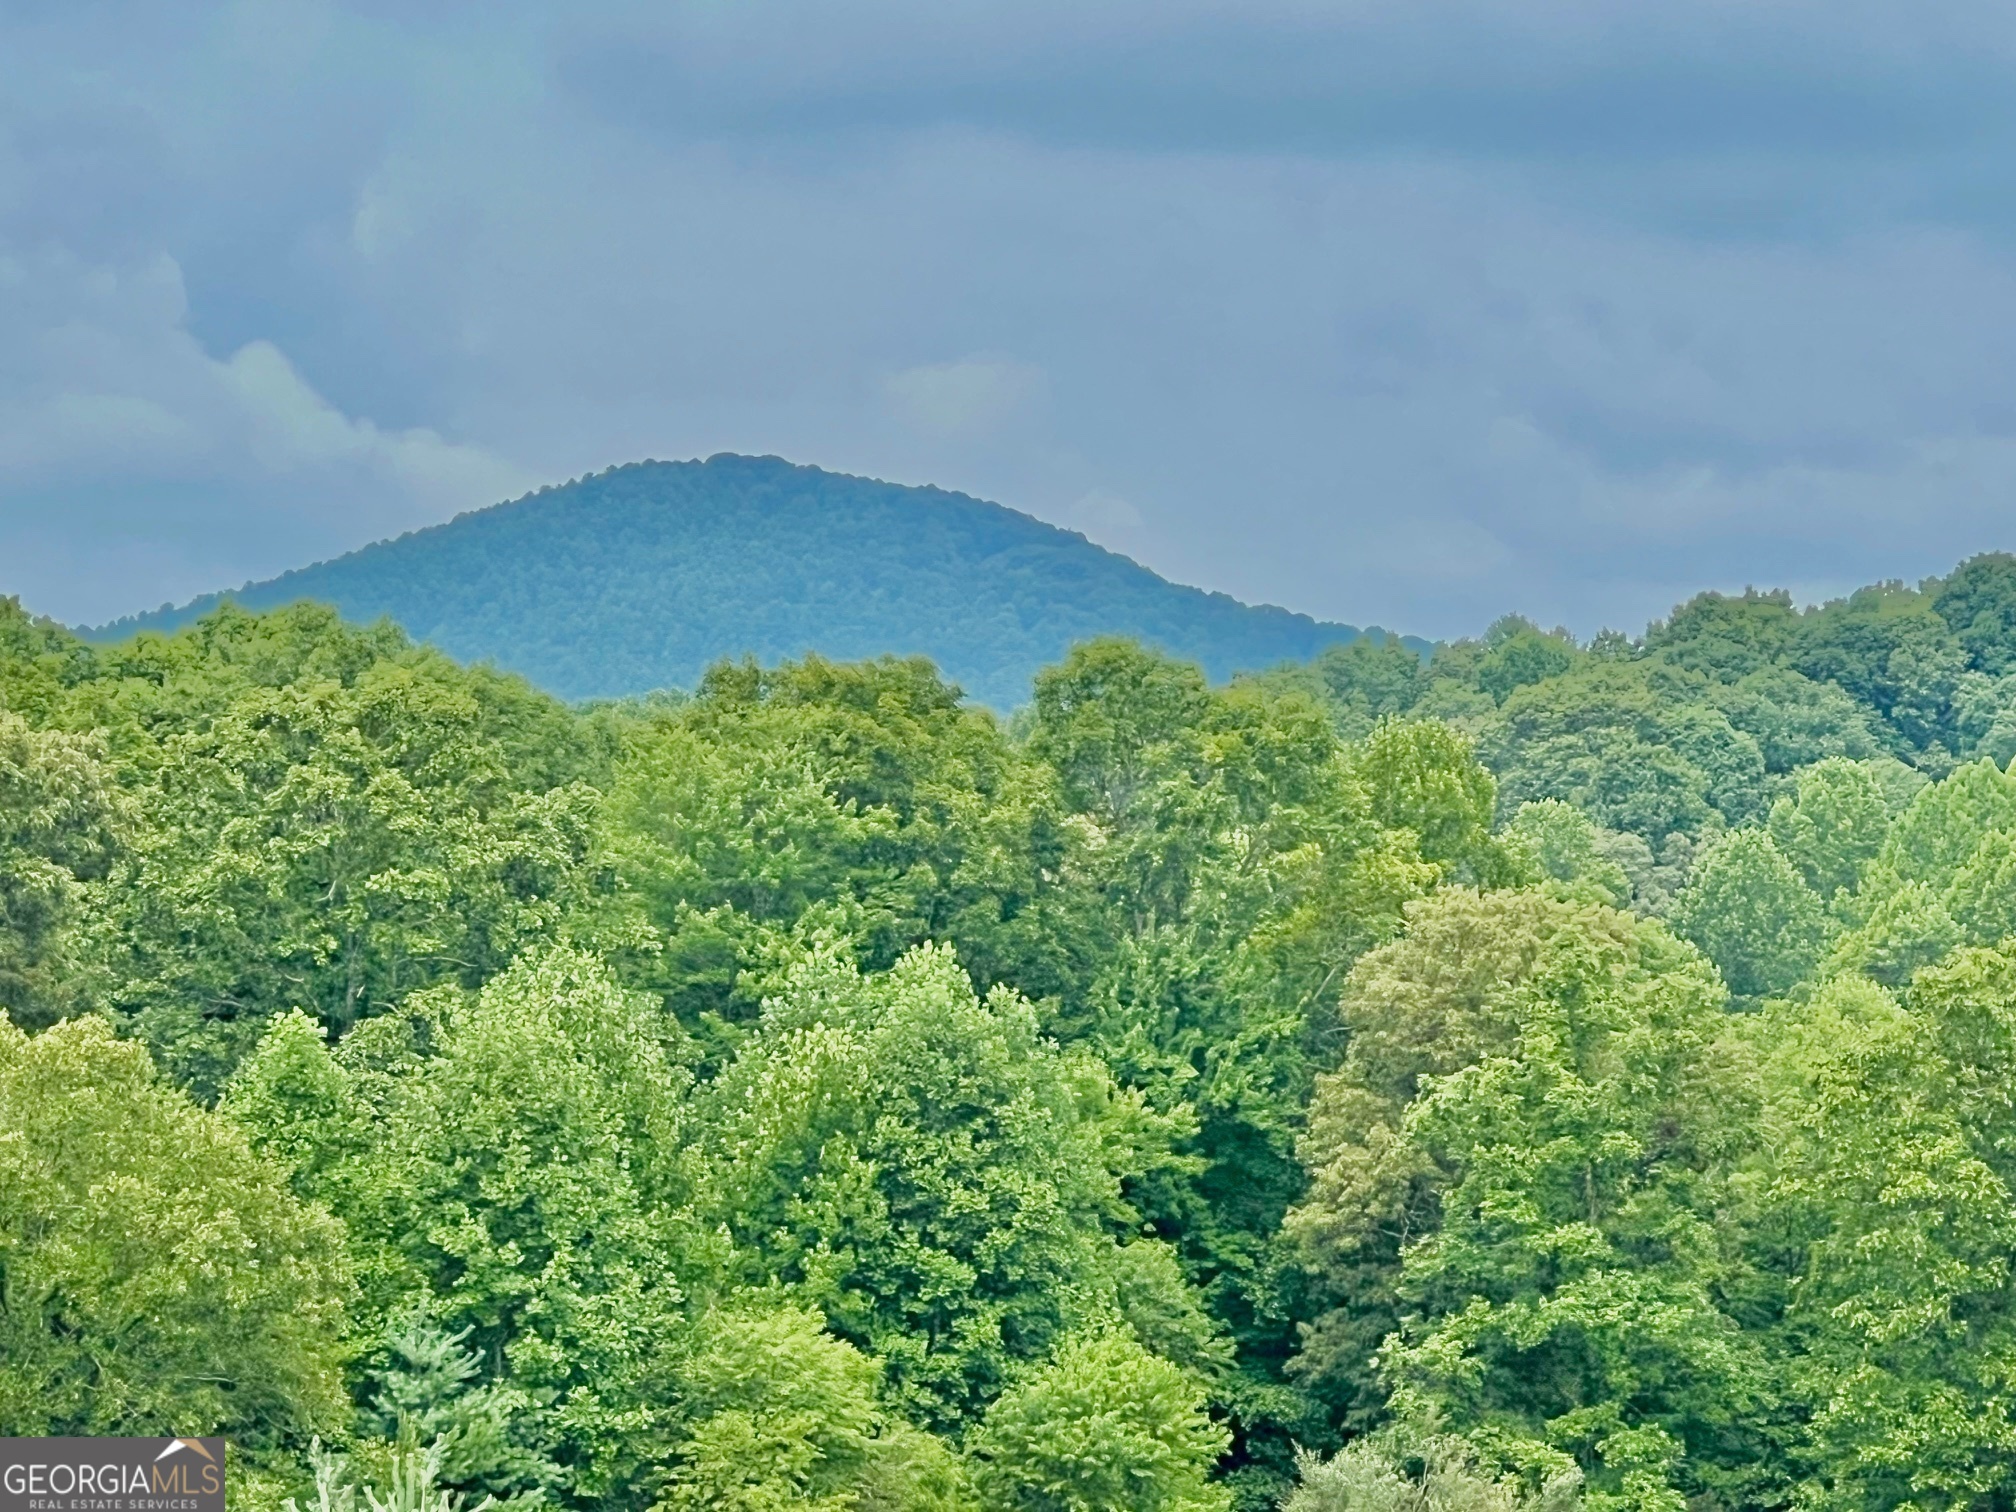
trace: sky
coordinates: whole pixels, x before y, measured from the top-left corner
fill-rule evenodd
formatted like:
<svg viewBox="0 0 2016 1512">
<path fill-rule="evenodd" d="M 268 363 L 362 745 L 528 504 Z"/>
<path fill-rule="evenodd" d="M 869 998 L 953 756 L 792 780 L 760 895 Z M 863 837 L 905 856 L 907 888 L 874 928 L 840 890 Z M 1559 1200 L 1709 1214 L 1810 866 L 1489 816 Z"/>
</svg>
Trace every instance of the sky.
<svg viewBox="0 0 2016 1512">
<path fill-rule="evenodd" d="M 1474 633 L 1508 610 L 1577 631 L 1638 630 L 1702 588 L 1784 587 L 1815 601 L 1872 580 L 1925 577 L 1979 550 L 2016 549 L 2016 8 L 1981 0 L 1605 0 L 661 0 L 631 3 L 10 0 L 0 8 L 0 591 L 70 623 L 96 622 L 280 571 L 617 462 L 744 451 L 981 495 L 1083 533 L 1175 579 L 1333 619 L 1443 637 Z"/>
</svg>

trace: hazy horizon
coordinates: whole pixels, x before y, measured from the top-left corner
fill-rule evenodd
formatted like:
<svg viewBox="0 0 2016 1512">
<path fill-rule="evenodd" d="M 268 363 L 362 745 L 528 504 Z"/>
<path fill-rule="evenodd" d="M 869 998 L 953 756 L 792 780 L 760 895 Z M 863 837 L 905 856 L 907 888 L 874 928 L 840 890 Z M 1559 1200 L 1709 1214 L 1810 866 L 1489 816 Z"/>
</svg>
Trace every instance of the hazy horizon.
<svg viewBox="0 0 2016 1512">
<path fill-rule="evenodd" d="M 700 464 L 712 458 L 696 456 L 687 458 L 638 458 L 631 462 L 612 463 L 608 467 L 541 485 L 513 497 L 459 511 L 445 519 L 420 522 L 394 533 L 259 577 L 250 578 L 124 612 L 106 619 L 92 622 L 69 621 L 69 628 L 97 632 L 115 628 L 118 624 L 172 609 L 181 609 L 208 598 L 228 598 L 239 590 L 256 587 L 282 577 L 339 560 L 371 546 L 384 545 L 415 533 L 436 529 L 466 515 L 525 500 L 552 489 L 564 488 L 604 472 L 647 463 Z M 1894 579 L 1872 579 L 1867 582 L 1842 585 L 1840 591 L 1806 596 L 1792 593 L 1793 603 L 1800 608 L 1815 608 L 1857 589 Z M 1473 628 L 1434 639 L 1449 640 L 1480 634 L 1498 620 L 1509 616 L 1534 620 L 1516 605 L 1492 611 Z M 1042 521 L 1090 542 L 1094 546 L 1145 566 L 1137 556 L 1098 540 L 1077 526 L 1049 521 Z M 1384 632 L 1410 638 L 1418 633 L 1406 627 L 1383 625 L 1370 621 L 1348 621 L 1311 615 L 1320 622 L 1349 624 L 1361 630 Z M 1746 583 L 1734 588 L 1716 587 L 1696 591 L 1727 591 L 1732 593 L 1790 591 L 1777 584 Z M 1666 611 L 1648 616 L 1644 622 L 1633 625 L 1605 625 L 1605 629 L 1619 629 L 1634 637 L 1654 623 L 1667 617 Z M 871 478 L 871 481 L 894 483 L 906 487 L 931 488 L 969 498 L 976 497 L 959 490 L 946 490 L 927 482 L 912 483 L 901 479 Z M 1240 601 L 1255 607 L 1288 609 L 1297 613 L 1306 613 L 1268 600 L 1244 599 Z M 1541 628 L 1552 632 L 1572 627 L 1533 620 Z M 819 467 L 817 463 L 803 463 L 791 458 L 775 458 L 796 466 Z M 1171 582 L 1212 591 L 1207 584 L 1183 584 L 1180 579 L 1170 578 Z M 997 500 L 980 499 L 982 503 L 998 504 L 1004 508 L 1014 508 Z M 1938 577 L 1941 571 L 1935 570 L 1924 577 Z M 1913 587 L 1924 578 L 1907 580 Z M 1039 518 L 1024 510 L 1017 510 L 1031 518 Z M 714 456 L 751 454 L 717 453 Z M 1957 561 L 1945 565 L 1950 568 L 1959 565 Z M 1680 608 L 1681 604 L 1677 602 L 1669 608 Z M 826 472 L 832 473 L 838 470 L 822 468 Z"/>
</svg>

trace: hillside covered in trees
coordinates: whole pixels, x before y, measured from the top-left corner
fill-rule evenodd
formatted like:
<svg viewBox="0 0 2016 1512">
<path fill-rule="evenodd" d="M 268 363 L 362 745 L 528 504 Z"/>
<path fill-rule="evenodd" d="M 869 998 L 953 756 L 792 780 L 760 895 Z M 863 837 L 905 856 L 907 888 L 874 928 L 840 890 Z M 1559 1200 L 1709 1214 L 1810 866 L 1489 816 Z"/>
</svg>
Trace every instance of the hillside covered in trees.
<svg viewBox="0 0 2016 1512">
<path fill-rule="evenodd" d="M 691 689 L 714 660 L 751 655 L 766 664 L 811 653 L 846 661 L 896 650 L 927 656 L 969 695 L 1004 712 L 1027 702 L 1034 674 L 1084 638 L 1123 634 L 1202 665 L 1219 680 L 1357 638 L 1359 630 L 1178 585 L 1079 536 L 994 504 L 933 488 L 912 488 L 761 458 L 722 454 L 703 462 L 651 462 L 619 467 L 237 590 L 228 597 L 249 608 L 273 608 L 303 599 L 333 604 L 353 622 L 390 618 L 412 636 L 467 662 L 489 661 L 564 699 L 629 696 L 666 688 Z M 186 624 L 222 601 L 218 596 L 86 632 L 99 640 Z"/>
<path fill-rule="evenodd" d="M 578 707 L 321 608 L 217 609 L 178 631 L 98 646 L 4 608 L 0 613 L 0 1435 L 220 1432 L 231 1438 L 234 1507 L 885 1512 L 1403 1512 L 2007 1508 L 2016 1488 L 2016 557 L 1988 556 L 1915 588 L 1889 583 L 1812 610 L 1775 595 L 1700 596 L 1642 635 L 1581 643 L 1512 618 L 1429 658 L 1369 639 L 1228 684 L 1123 638 L 1081 643 L 1044 671 L 1013 727 L 966 701 L 924 660 L 721 662 L 686 696 Z"/>
</svg>

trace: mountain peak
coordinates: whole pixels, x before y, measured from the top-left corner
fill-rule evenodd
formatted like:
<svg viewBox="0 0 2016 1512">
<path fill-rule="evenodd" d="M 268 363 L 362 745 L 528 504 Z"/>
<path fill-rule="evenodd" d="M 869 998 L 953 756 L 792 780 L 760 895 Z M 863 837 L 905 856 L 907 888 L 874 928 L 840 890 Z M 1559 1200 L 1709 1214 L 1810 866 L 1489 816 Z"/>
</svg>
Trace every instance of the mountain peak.
<svg viewBox="0 0 2016 1512">
<path fill-rule="evenodd" d="M 94 629 L 96 639 L 182 624 L 227 598 L 256 609 L 308 598 L 331 603 L 353 620 L 390 619 L 461 660 L 491 660 L 566 698 L 621 696 L 669 686 L 691 687 L 712 661 L 749 654 L 767 663 L 812 652 L 838 659 L 924 654 L 976 699 L 1004 710 L 1027 700 L 1032 674 L 1090 635 L 1127 634 L 1202 664 L 1214 677 L 1312 655 L 1326 645 L 1359 637 L 1358 629 L 1175 584 L 1078 534 L 966 494 L 840 474 L 777 457 L 719 453 L 702 460 L 626 463 L 235 590 Z"/>
</svg>

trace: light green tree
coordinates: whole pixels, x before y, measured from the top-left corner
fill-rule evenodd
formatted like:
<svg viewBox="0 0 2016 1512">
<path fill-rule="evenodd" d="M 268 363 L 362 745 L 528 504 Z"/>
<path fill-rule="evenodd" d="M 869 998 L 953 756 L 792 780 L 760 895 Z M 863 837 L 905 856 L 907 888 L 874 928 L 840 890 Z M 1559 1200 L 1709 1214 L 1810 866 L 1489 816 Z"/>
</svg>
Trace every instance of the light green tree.
<svg viewBox="0 0 2016 1512">
<path fill-rule="evenodd" d="M 62 709 L 71 688 L 92 675 L 97 659 L 93 649 L 48 618 L 28 614 L 14 596 L 0 596 L 0 708 L 9 709 L 40 727 L 46 727 Z"/>
<path fill-rule="evenodd" d="M 1774 1495 L 1784 1469 L 1748 1435 L 1749 1424 L 1772 1421 L 1775 1380 L 1757 1344 L 1721 1306 L 1716 1197 L 1752 1127 L 1758 1095 L 1743 1053 L 1725 1043 L 1722 988 L 1702 958 L 1654 923 L 1533 893 L 1469 895 L 1450 891 L 1417 908 L 1407 938 L 1369 954 L 1354 973 L 1344 1007 L 1353 1035 L 1343 1068 L 1320 1084 L 1306 1145 L 1312 1188 L 1290 1223 L 1334 1302 L 1312 1325 L 1302 1368 L 1362 1423 L 1385 1392 L 1401 1416 L 1483 1436 L 1494 1458 L 1535 1473 L 1579 1461 L 1596 1504 L 1677 1507 L 1688 1495 Z"/>
<path fill-rule="evenodd" d="M 367 1512 L 461 1512 L 470 1504 L 464 1495 L 443 1485 L 445 1449 L 441 1443 L 419 1444 L 401 1442 L 386 1447 L 373 1466 L 358 1465 L 349 1457 L 324 1446 L 318 1438 L 311 1443 L 308 1457 L 313 1489 L 304 1509 L 300 1498 L 289 1495 L 282 1504 L 284 1512 L 358 1512 L 360 1495 Z M 501 1504 L 487 1498 L 474 1506 L 483 1512 Z"/>
<path fill-rule="evenodd" d="M 1622 940 L 1595 915 L 1555 930 L 1503 999 L 1499 1045 L 1447 1074 L 1426 1079 L 1349 1189 L 1320 1175 L 1314 1197 L 1339 1201 L 1330 1221 L 1341 1239 L 1375 1213 L 1402 1233 L 1393 1288 L 1400 1316 L 1379 1352 L 1379 1368 L 1402 1420 L 1443 1422 L 1487 1442 L 1494 1457 L 1533 1473 L 1562 1469 L 1564 1452 L 1586 1473 L 1591 1506 L 1677 1509 L 1691 1496 L 1769 1499 L 1782 1491 L 1783 1469 L 1752 1429 L 1774 1418 L 1777 1380 L 1760 1346 L 1722 1306 L 1716 1196 L 1750 1134 L 1758 1094 L 1743 1057 L 1725 1049 L 1720 993 L 1711 976 L 1653 924 L 1635 924 Z"/>
<path fill-rule="evenodd" d="M 284 1171 L 252 1151 L 239 1129 L 160 1080 L 143 1048 L 114 1038 L 104 1019 L 88 1017 L 62 1022 L 34 1037 L 0 1021 L 0 1374 L 0 1433 L 13 1436 L 221 1433 L 250 1446 L 270 1449 L 342 1421 L 346 1318 L 353 1287 L 342 1226 L 288 1190 Z"/>
<path fill-rule="evenodd" d="M 1422 857 L 1443 866 L 1453 879 L 1487 885 L 1507 881 L 1516 869 L 1490 835 L 1498 793 L 1490 773 L 1477 761 L 1471 742 L 1454 728 L 1438 721 L 1382 720 L 1352 755 L 1352 770 L 1370 797 L 1372 817 L 1387 828 L 1415 833 Z"/>
<path fill-rule="evenodd" d="M 950 1428 L 977 1413 L 1027 1359 L 1040 1358 L 1081 1314 L 1111 1307 L 1113 1234 L 1132 1217 L 1121 1184 L 1166 1162 L 1173 1126 L 1115 1087 L 1107 1068 L 1085 1051 L 1064 1052 L 1042 1038 L 1031 1006 L 1001 989 L 980 1000 L 949 950 L 926 947 L 907 956 L 888 974 L 862 977 L 848 962 L 824 955 L 799 968 L 742 1051 L 706 1092 L 695 1127 L 706 1172 L 703 1214 L 735 1236 L 750 1283 L 780 1282 L 821 1310 L 835 1332 L 885 1363 L 898 1402 Z"/>
<path fill-rule="evenodd" d="M 275 1013 L 302 1007 L 335 1033 L 435 981 L 475 985 L 506 966 L 523 945 L 552 933 L 585 881 L 594 793 L 579 783 L 527 791 L 512 771 L 508 746 L 489 731 L 485 702 L 446 663 L 385 661 L 370 664 L 350 682 L 299 682 L 238 693 L 212 718 L 161 742 L 138 800 L 146 815 L 102 895 L 101 937 L 115 1006 L 183 1081 L 214 1092 Z"/>
<path fill-rule="evenodd" d="M 955 942 L 978 981 L 1007 981 L 1037 996 L 1057 996 L 1090 951 L 1074 927 L 1062 865 L 1069 849 L 1050 773 L 1015 750 L 991 713 L 969 706 L 927 663 L 912 659 L 844 665 L 813 657 L 770 670 L 728 664 L 713 669 L 694 700 L 623 724 L 622 755 L 603 816 L 603 847 L 619 883 L 611 903 L 646 926 L 609 931 L 625 979 L 657 991 L 716 1057 L 725 1053 L 776 984 L 775 969 L 814 934 L 844 939 L 863 969 L 885 969 L 910 947 L 931 939 Z"/>
<path fill-rule="evenodd" d="M 1944 906 L 1970 944 L 1993 945 L 2016 934 L 2016 825 L 1986 834 L 1971 857 L 1957 870 L 1943 897 Z"/>
<path fill-rule="evenodd" d="M 1058 773 L 1067 802 L 1076 810 L 1098 815 L 1109 828 L 1122 829 L 1140 810 L 1140 802 L 1172 763 L 1182 762 L 1209 705 L 1209 693 L 1201 669 L 1151 652 L 1131 642 L 1103 638 L 1076 647 L 1061 665 L 1038 674 L 1035 691 L 1035 725 L 1030 741 L 1035 754 Z"/>
<path fill-rule="evenodd" d="M 1821 899 L 1830 900 L 1840 891 L 1852 892 L 1859 886 L 1863 872 L 1881 850 L 1891 822 L 1889 807 L 1881 781 L 1868 765 L 1832 756 L 1800 771 L 1794 793 L 1777 799 L 1770 812 L 1767 829 L 1774 843 Z"/>
<path fill-rule="evenodd" d="M 1735 831 L 1708 851 L 1668 913 L 1674 931 L 1700 947 L 1721 971 L 1732 993 L 1744 999 L 1786 993 L 1808 977 L 1830 942 L 1831 926 L 1820 900 L 1765 830 Z"/>
<path fill-rule="evenodd" d="M 75 930 L 86 883 L 103 878 L 114 856 L 126 806 L 93 738 L 33 728 L 20 716 L 0 708 L 0 1010 L 19 1024 L 40 1028 L 87 997 L 75 974 L 79 968 Z"/>
<path fill-rule="evenodd" d="M 1541 876 L 1561 885 L 1567 893 L 1622 908 L 1631 904 L 1634 890 L 1630 878 L 1605 847 L 1605 835 L 1583 812 L 1556 798 L 1523 802 L 1504 831 L 1504 840 Z"/>
<path fill-rule="evenodd" d="M 1654 1023 L 1574 958 L 1552 960 L 1535 983 L 1516 1053 L 1484 1060 L 1435 1083 L 1407 1110 L 1398 1149 L 1435 1175 L 1440 1197 L 1436 1223 L 1403 1251 L 1396 1290 L 1407 1315 L 1381 1351 L 1381 1366 L 1402 1418 L 1438 1418 L 1489 1436 L 1495 1452 L 1519 1468 L 1546 1469 L 1568 1452 L 1587 1476 L 1590 1506 L 1677 1511 L 1698 1495 L 1765 1501 L 1783 1493 L 1782 1468 L 1755 1430 L 1776 1418 L 1777 1376 L 1758 1339 L 1721 1307 L 1715 1192 L 1746 1132 L 1755 1089 L 1718 1072 L 1712 997 L 1694 1022 Z"/>
<path fill-rule="evenodd" d="M 1979 760 L 1957 767 L 1943 779 L 1921 790 L 1892 826 L 1878 861 L 1901 881 L 1920 881 L 1942 890 L 1956 871 L 1970 859 L 1985 836 L 1994 831 L 2016 826 L 2016 779 L 1990 761 Z"/>
<path fill-rule="evenodd" d="M 362 1321 L 373 1334 L 392 1333 L 414 1314 L 469 1341 L 484 1365 L 478 1385 L 514 1389 L 539 1408 L 514 1417 L 522 1448 L 558 1463 L 568 1490 L 580 1497 L 629 1494 L 649 1469 L 638 1409 L 651 1398 L 651 1359 L 683 1330 L 688 1288 L 711 1278 L 708 1244 L 687 1220 L 686 1086 L 676 1029 L 643 997 L 619 989 L 598 961 L 574 949 L 553 948 L 526 958 L 473 995 L 445 987 L 353 1028 L 331 1055 L 305 1015 L 281 1018 L 229 1086 L 223 1107 L 264 1148 L 289 1162 L 300 1190 L 330 1205 L 349 1227 L 363 1285 Z"/>
<path fill-rule="evenodd" d="M 2016 959 L 2006 952 L 1967 950 L 1916 977 L 1903 1015 L 1880 1015 L 1840 1028 L 1795 1107 L 1777 1179 L 1778 1222 L 1810 1245 L 1786 1334 L 1812 1415 L 1808 1501 L 1835 1505 L 1953 1508 L 1992 1505 L 2016 1488 L 2016 1297 L 2012 1297 L 2008 1255 L 2016 1248 L 2016 1127 L 2007 1090 L 2016 1078 Z"/>
<path fill-rule="evenodd" d="M 1435 1231 L 1448 1176 L 1404 1130 L 1409 1108 L 1424 1089 L 1486 1059 L 1515 1055 L 1530 1021 L 1581 991 L 1627 1007 L 1639 1043 L 1697 1035 L 1721 1003 L 1722 990 L 1700 955 L 1658 927 L 1612 909 L 1527 891 L 1482 893 L 1452 888 L 1410 907 L 1407 935 L 1364 956 L 1346 982 L 1340 1015 L 1348 1046 L 1341 1067 L 1319 1080 L 1301 1150 L 1310 1174 L 1309 1192 L 1290 1214 L 1286 1228 L 1320 1287 L 1296 1369 L 1353 1425 L 1369 1425 L 1385 1401 L 1385 1387 L 1372 1368 L 1376 1351 L 1407 1309 L 1396 1290 L 1407 1246 Z"/>
<path fill-rule="evenodd" d="M 1475 1444 L 1446 1431 L 1421 1433 L 1397 1425 L 1357 1439 L 1329 1459 L 1305 1452 L 1298 1462 L 1298 1485 L 1282 1505 L 1282 1512 L 1571 1512 L 1578 1504 L 1582 1478 L 1570 1461 L 1546 1477 L 1537 1492 L 1529 1492 L 1517 1477 L 1493 1474 L 1482 1464 Z"/>
<path fill-rule="evenodd" d="M 1212 1466 L 1228 1444 L 1226 1432 L 1207 1416 L 1201 1383 L 1180 1368 L 1149 1354 L 1130 1336 L 1108 1331 L 1065 1340 L 1054 1359 L 1008 1389 L 992 1407 L 971 1448 L 988 1512 L 1227 1512 L 1230 1493 L 1209 1479 Z"/>
<path fill-rule="evenodd" d="M 946 1446 L 883 1409 L 877 1398 L 879 1371 L 874 1361 L 824 1331 L 818 1313 L 753 1300 L 716 1310 L 702 1321 L 693 1345 L 677 1363 L 667 1482 L 657 1506 L 663 1512 L 761 1512 L 795 1507 L 831 1512 L 960 1512 L 974 1504 L 963 1468 Z"/>
<path fill-rule="evenodd" d="M 1866 915 L 1859 924 L 1836 940 L 1820 976 L 1853 971 L 1892 988 L 1903 988 L 1919 968 L 1937 962 L 1962 943 L 1963 933 L 1937 890 L 1921 881 L 1901 882 L 1886 866 L 1873 867 L 1857 903 Z"/>
</svg>

